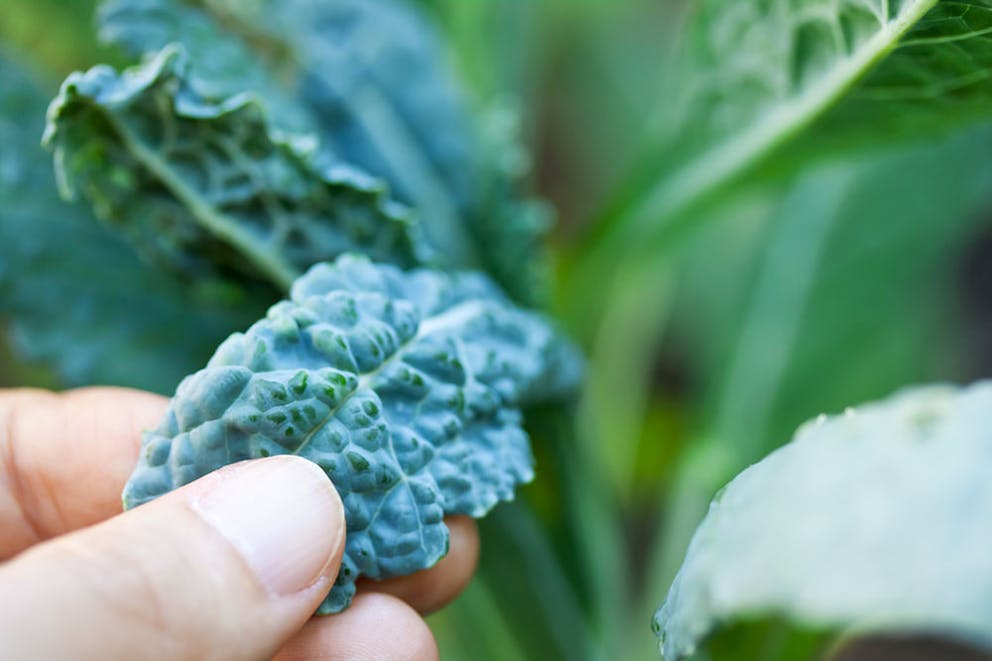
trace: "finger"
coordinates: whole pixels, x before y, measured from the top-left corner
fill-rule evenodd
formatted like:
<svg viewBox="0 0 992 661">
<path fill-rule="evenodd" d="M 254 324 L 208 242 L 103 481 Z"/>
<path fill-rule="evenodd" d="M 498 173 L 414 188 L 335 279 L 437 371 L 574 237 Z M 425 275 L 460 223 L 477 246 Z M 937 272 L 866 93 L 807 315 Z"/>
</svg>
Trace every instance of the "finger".
<svg viewBox="0 0 992 661">
<path fill-rule="evenodd" d="M 271 657 L 304 623 L 322 600 L 338 570 L 345 537 L 343 506 L 329 480 L 315 464 L 296 457 L 281 456 L 232 465 L 167 495 L 106 522 L 33 547 L 0 568 L 0 637 L 10 658 L 53 659 L 243 659 Z"/>
<path fill-rule="evenodd" d="M 435 567 L 407 576 L 380 581 L 364 580 L 359 582 L 359 591 L 385 593 L 398 597 L 423 614 L 434 612 L 454 600 L 467 586 L 476 568 L 479 550 L 478 528 L 472 518 L 465 516 L 452 516 L 444 519 L 450 531 L 450 551 Z"/>
<path fill-rule="evenodd" d="M 0 540 L 0 558 L 9 557 L 37 542 L 105 519 L 121 511 L 120 493 L 136 461 L 141 431 L 158 425 L 168 401 L 163 397 L 139 391 L 117 388 L 86 388 L 58 394 L 37 390 L 17 390 L 0 393 L 0 527 L 5 533 Z M 432 612 L 449 602 L 466 587 L 476 563 L 478 552 L 478 533 L 474 523 L 466 517 L 450 517 L 451 551 L 436 567 L 410 576 L 368 584 L 367 589 L 397 595 L 422 612 Z"/>
<path fill-rule="evenodd" d="M 432 634 L 424 621 L 411 607 L 395 597 L 383 594 L 359 594 L 348 609 L 336 615 L 312 619 L 275 657 L 276 661 L 437 661 L 438 650 Z"/>
<path fill-rule="evenodd" d="M 57 394 L 36 390 L 14 390 L 0 393 L 0 531 L 0 559 L 8 557 L 42 540 L 101 521 L 121 511 L 121 490 L 137 460 L 141 431 L 158 425 L 168 401 L 163 397 L 135 390 L 115 388 L 88 388 Z"/>
</svg>

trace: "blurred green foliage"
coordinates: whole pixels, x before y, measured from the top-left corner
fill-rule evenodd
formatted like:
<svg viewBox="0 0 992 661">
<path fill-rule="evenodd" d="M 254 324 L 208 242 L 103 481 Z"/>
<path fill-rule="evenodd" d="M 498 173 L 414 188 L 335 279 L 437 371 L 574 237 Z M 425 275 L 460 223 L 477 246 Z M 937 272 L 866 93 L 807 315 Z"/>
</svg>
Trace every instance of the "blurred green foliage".
<svg viewBox="0 0 992 661">
<path fill-rule="evenodd" d="M 52 85 L 69 73 L 97 60 L 112 63 L 120 61 L 112 51 L 100 45 L 92 28 L 94 8 L 97 3 L 93 0 L 81 0 L 70 2 L 59 0 L 39 0 L 35 1 L 11 0 L 4 3 L 2 19 L 0 23 L 0 40 L 11 50 L 20 52 L 35 65 L 38 70 L 48 73 Z"/>
<path fill-rule="evenodd" d="M 713 493 L 733 475 L 788 439 L 797 424 L 817 414 L 880 396 L 908 383 L 976 378 L 990 368 L 975 357 L 989 355 L 989 286 L 965 266 L 989 260 L 992 203 L 992 125 L 971 107 L 959 125 L 929 132 L 887 131 L 884 119 L 854 128 L 897 138 L 834 143 L 816 160 L 788 152 L 773 156 L 696 211 L 690 230 L 651 237 L 648 259 L 620 251 L 600 255 L 608 237 L 627 232 L 631 212 L 669 158 L 658 128 L 674 102 L 669 91 L 679 78 L 664 64 L 686 35 L 683 0 L 440 0 L 421 2 L 449 38 L 450 54 L 479 110 L 506 103 L 519 110 L 534 164 L 533 185 L 554 203 L 560 218 L 550 240 L 558 277 L 554 306 L 590 354 L 587 391 L 575 417 L 549 411 L 534 424 L 539 480 L 524 491 L 526 506 L 505 506 L 483 525 L 482 571 L 457 604 L 430 618 L 445 659 L 654 659 L 656 643 L 647 626 Z M 120 57 L 95 42 L 91 0 L 5 0 L 0 11 L 0 43 L 31 64 L 50 86 L 70 71 Z M 712 658 L 804 659 L 823 639 L 782 634 L 780 624 L 740 625 L 717 638 Z M 0 383 L 54 385 L 51 375 L 0 350 Z M 853 125 L 859 116 L 843 109 L 829 120 Z"/>
</svg>

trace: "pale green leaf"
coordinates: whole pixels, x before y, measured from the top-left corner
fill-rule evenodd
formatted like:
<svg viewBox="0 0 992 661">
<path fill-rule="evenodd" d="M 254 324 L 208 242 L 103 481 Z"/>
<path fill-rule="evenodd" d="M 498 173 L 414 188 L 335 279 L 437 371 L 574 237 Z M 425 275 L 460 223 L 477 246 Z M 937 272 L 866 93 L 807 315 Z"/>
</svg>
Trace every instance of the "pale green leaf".
<svg viewBox="0 0 992 661">
<path fill-rule="evenodd" d="M 665 657 L 671 661 L 693 654 L 702 640 L 714 627 L 745 618 L 780 614 L 803 627 L 863 632 L 940 633 L 992 649 L 992 569 L 987 558 L 992 538 L 987 522 L 992 516 L 992 436 L 988 432 L 992 407 L 992 383 L 984 382 L 965 388 L 933 386 L 911 390 L 830 418 L 822 417 L 800 428 L 793 441 L 739 475 L 717 495 L 691 543 L 684 563 L 654 623 Z"/>
<path fill-rule="evenodd" d="M 665 91 L 665 103 L 659 105 L 661 136 L 650 160 L 652 184 L 633 199 L 608 230 L 609 241 L 595 250 L 621 251 L 667 231 L 669 226 L 755 170 L 776 150 L 800 138 L 805 151 L 821 152 L 858 139 L 880 142 L 904 141 L 926 131 L 946 129 L 967 120 L 988 117 L 992 90 L 992 6 L 985 0 L 959 2 L 948 0 L 800 0 L 740 2 L 729 0 L 707 0 L 698 4 L 688 23 L 679 56 L 671 63 L 674 80 Z"/>
<path fill-rule="evenodd" d="M 799 177 L 783 198 L 749 219 L 738 198 L 680 254 L 684 263 L 673 335 L 683 339 L 695 361 L 695 380 L 712 385 L 697 414 L 701 428 L 681 463 L 663 515 L 664 533 L 654 555 L 650 584 L 654 594 L 668 587 L 692 534 L 714 492 L 735 474 L 782 443 L 802 420 L 854 401 L 878 398 L 907 383 L 961 378 L 960 366 L 970 364 L 967 341 L 951 321 L 959 314 L 956 277 L 962 254 L 981 232 L 992 179 L 992 126 L 967 130 L 945 140 L 814 167 Z"/>
</svg>

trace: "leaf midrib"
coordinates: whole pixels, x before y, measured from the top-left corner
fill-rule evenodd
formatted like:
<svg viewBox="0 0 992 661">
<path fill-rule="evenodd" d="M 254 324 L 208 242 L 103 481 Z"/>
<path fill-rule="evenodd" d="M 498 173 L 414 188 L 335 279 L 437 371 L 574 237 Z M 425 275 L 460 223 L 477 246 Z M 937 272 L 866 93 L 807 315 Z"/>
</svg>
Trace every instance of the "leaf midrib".
<svg viewBox="0 0 992 661">
<path fill-rule="evenodd" d="M 439 313 L 420 321 L 417 332 L 399 346 L 393 354 L 387 357 L 373 369 L 364 373 L 358 373 L 356 387 L 344 396 L 328 413 L 304 438 L 290 454 L 299 455 L 320 429 L 324 428 L 354 395 L 362 391 L 373 390 L 372 385 L 377 377 L 387 368 L 403 357 L 407 350 L 428 336 L 451 327 L 457 326 L 482 313 L 486 308 L 486 304 L 479 300 L 469 300 L 457 304 Z"/>
<path fill-rule="evenodd" d="M 485 302 L 478 300 L 469 300 L 456 304 L 440 313 L 419 321 L 417 332 L 399 346 L 395 352 L 370 371 L 359 375 L 356 386 L 351 392 L 347 393 L 305 437 L 298 447 L 292 451 L 292 455 L 300 455 L 316 434 L 328 424 L 354 395 L 365 390 L 371 390 L 376 377 L 389 366 L 400 360 L 406 351 L 427 336 L 454 326 L 464 323 L 469 319 L 482 313 L 486 308 Z M 416 505 L 418 501 L 409 482 L 409 475 L 400 470 L 400 479 L 383 493 L 376 509 L 369 518 L 369 527 L 377 520 L 391 493 L 399 488 L 405 488 L 411 501 Z M 388 452 L 397 466 L 401 465 L 393 444 L 392 434 L 388 434 Z M 421 548 L 427 548 L 424 533 L 424 521 L 418 516 L 417 523 Z"/>
<path fill-rule="evenodd" d="M 264 243 L 238 227 L 237 221 L 220 212 L 182 179 L 173 168 L 111 111 L 103 114 L 128 151 L 169 190 L 179 199 L 203 228 L 216 237 L 229 244 L 256 266 L 264 276 L 284 291 L 288 291 L 293 282 L 300 274 L 296 268 Z"/>
</svg>

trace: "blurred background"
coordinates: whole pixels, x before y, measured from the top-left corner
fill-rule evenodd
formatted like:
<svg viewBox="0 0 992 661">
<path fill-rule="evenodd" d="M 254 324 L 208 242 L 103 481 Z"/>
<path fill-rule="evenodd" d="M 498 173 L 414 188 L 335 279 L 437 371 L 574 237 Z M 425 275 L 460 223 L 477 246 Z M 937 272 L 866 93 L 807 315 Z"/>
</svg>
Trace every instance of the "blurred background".
<svg viewBox="0 0 992 661">
<path fill-rule="evenodd" d="M 457 604 L 430 619 L 446 659 L 656 658 L 656 643 L 648 625 L 714 492 L 737 472 L 787 440 L 803 420 L 919 382 L 972 380 L 992 373 L 992 127 L 977 122 L 887 144 L 866 140 L 800 165 L 773 158 L 748 185 L 731 189 L 700 212 L 691 230 L 660 238 L 649 261 L 606 260 L 591 273 L 586 267 L 598 242 L 657 165 L 651 139 L 670 105 L 664 61 L 679 39 L 684 11 L 682 0 L 559 0 L 488 2 L 437 0 L 423 5 L 448 39 L 449 55 L 475 108 L 515 108 L 533 162 L 532 187 L 555 206 L 558 220 L 550 238 L 556 288 L 550 307 L 589 355 L 587 386 L 573 424 L 554 412 L 533 417 L 539 479 L 523 491 L 526 508 L 505 507 L 483 527 L 483 566 L 479 577 Z M 65 74 L 101 62 L 122 63 L 119 53 L 101 46 L 94 37 L 92 0 L 4 0 L 0 13 L 0 48 L 34 72 L 50 97 Z M 41 364 L 18 360 L 9 346 L 0 344 L 0 385 L 61 386 L 60 379 Z M 792 637 L 733 632 L 738 658 L 787 658 L 797 641 Z M 571 445 L 541 440 L 566 434 Z"/>
</svg>

